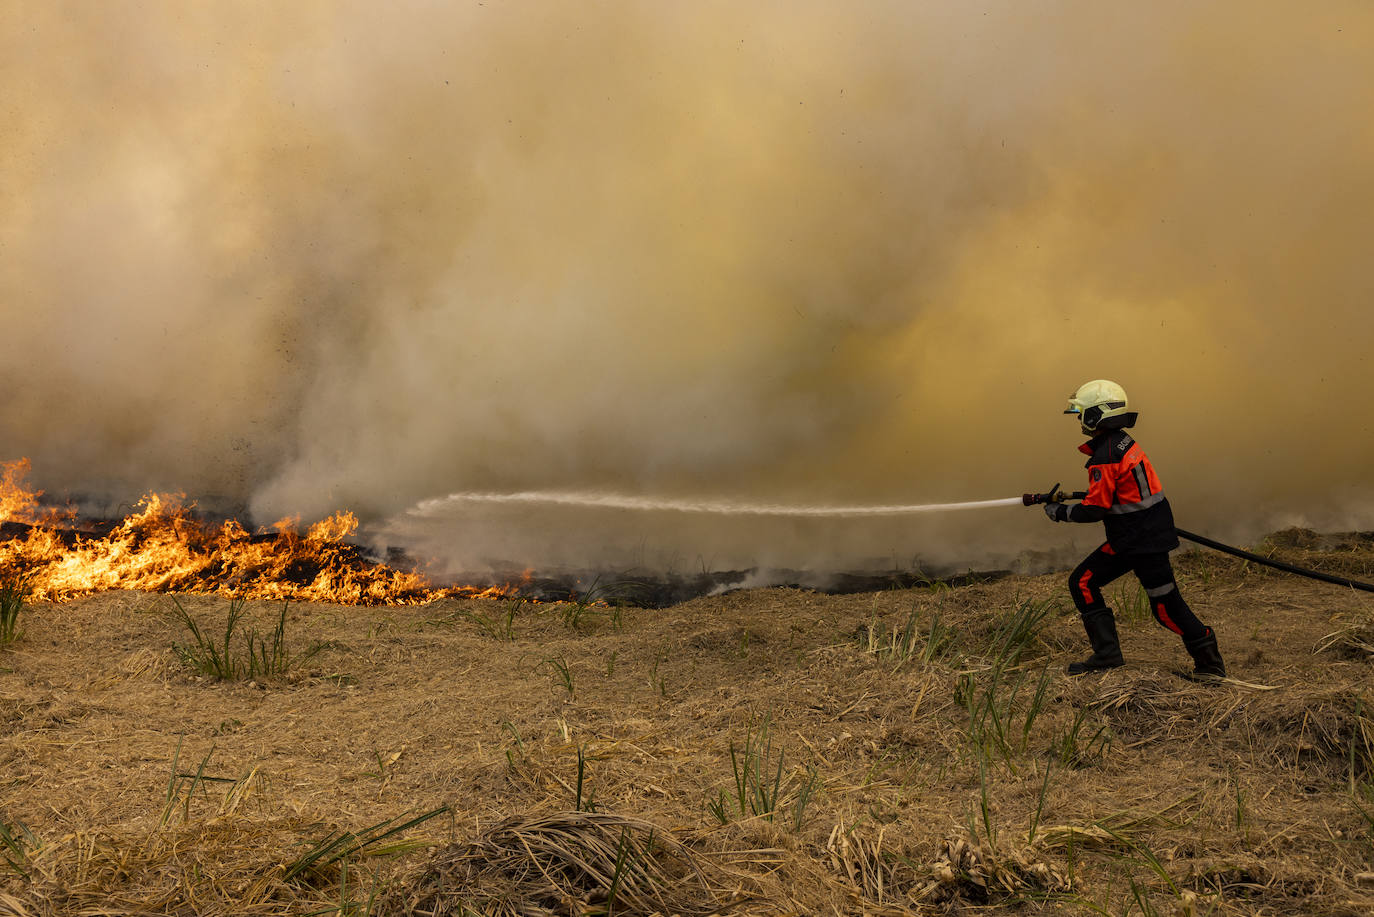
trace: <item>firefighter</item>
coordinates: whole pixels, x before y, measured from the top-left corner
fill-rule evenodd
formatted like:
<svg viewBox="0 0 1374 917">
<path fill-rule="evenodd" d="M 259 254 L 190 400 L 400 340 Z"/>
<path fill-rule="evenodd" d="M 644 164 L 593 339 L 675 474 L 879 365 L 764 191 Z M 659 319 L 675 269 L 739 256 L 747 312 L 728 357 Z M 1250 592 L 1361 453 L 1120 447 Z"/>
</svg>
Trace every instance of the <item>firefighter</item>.
<svg viewBox="0 0 1374 917">
<path fill-rule="evenodd" d="M 1180 637 L 1194 664 L 1194 676 L 1224 677 L 1226 673 L 1213 630 L 1199 621 L 1180 594 L 1168 554 L 1179 546 L 1171 509 L 1153 465 L 1127 430 L 1135 424 L 1138 413 L 1129 411 L 1126 391 L 1110 380 L 1093 380 L 1082 385 L 1072 396 L 1064 413 L 1076 415 L 1088 440 L 1078 448 L 1088 457 L 1089 488 L 1081 503 L 1046 502 L 1044 510 L 1053 522 L 1104 523 L 1106 540 L 1073 570 L 1068 584 L 1093 652 L 1087 659 L 1068 665 L 1069 675 L 1081 675 L 1124 665 L 1113 613 L 1103 600 L 1102 588 L 1130 570 L 1146 591 L 1155 620 Z"/>
</svg>

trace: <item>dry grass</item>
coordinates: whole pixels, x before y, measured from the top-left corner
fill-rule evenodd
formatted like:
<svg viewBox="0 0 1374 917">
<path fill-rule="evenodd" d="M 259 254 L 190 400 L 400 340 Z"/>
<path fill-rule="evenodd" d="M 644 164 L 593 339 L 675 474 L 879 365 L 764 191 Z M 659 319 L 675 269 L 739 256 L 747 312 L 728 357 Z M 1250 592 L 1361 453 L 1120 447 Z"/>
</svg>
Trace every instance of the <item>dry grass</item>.
<svg viewBox="0 0 1374 917">
<path fill-rule="evenodd" d="M 641 819 L 611 814 L 574 811 L 512 816 L 486 829 L 474 842 L 440 848 L 398 876 L 379 905 L 383 912 L 453 915 L 475 913 L 515 917 L 594 912 L 705 914 L 718 910 L 732 899 L 730 874 L 714 866 L 667 830 Z"/>
<path fill-rule="evenodd" d="M 563 608 L 448 600 L 426 607 L 364 609 L 293 603 L 286 625 L 298 641 L 325 647 L 275 682 L 223 682 L 195 675 L 171 649 L 185 638 L 168 598 L 125 592 L 26 608 L 24 637 L 0 652 L 0 915 L 127 914 L 885 914 L 1008 913 L 1350 915 L 1374 911 L 1374 688 L 1369 651 L 1374 598 L 1198 554 L 1177 564 L 1187 599 L 1217 631 L 1234 681 L 1201 687 L 1173 675 L 1188 662 L 1177 640 L 1146 619 L 1121 628 L 1128 666 L 1096 678 L 1066 679 L 1061 666 L 1085 652 L 1080 625 L 1064 606 L 1033 619 L 1062 589 L 1062 575 L 840 597 L 781 589 L 740 592 L 569 627 Z M 737 756 L 766 721 L 768 774 L 780 789 L 773 812 L 735 808 L 722 824 L 710 804 L 735 790 Z M 1329 560 L 1353 572 L 1370 561 L 1374 542 L 1349 536 Z M 188 612 L 222 621 L 224 598 L 182 596 Z M 280 603 L 248 603 L 244 625 L 273 626 Z M 1293 548 L 1312 564 L 1326 559 L 1319 545 Z M 549 659 L 561 660 L 574 691 L 550 674 Z M 802 818 L 791 817 L 813 774 Z"/>
</svg>

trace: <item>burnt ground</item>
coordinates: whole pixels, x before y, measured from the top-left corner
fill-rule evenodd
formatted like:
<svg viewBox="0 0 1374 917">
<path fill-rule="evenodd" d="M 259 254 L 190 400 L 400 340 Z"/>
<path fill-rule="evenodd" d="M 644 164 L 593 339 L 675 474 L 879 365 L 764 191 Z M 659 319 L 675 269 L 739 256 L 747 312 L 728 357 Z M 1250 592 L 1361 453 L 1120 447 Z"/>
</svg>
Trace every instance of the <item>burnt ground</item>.
<svg viewBox="0 0 1374 917">
<path fill-rule="evenodd" d="M 606 572 L 573 570 L 551 573 L 525 573 L 513 570 L 467 574 L 453 577 L 453 582 L 505 589 L 509 596 L 539 603 L 562 602 L 591 602 L 613 606 L 659 609 L 674 606 L 700 597 L 718 595 L 749 588 L 748 584 L 762 584 L 836 595 L 943 586 L 954 587 L 996 580 L 1010 573 L 1004 570 L 959 573 L 942 576 L 931 573 L 899 570 L 885 571 L 849 571 L 826 573 L 778 568 L 707 571 L 690 574 L 636 570 Z M 392 555 L 386 562 L 399 569 L 418 569 L 407 557 Z"/>
<path fill-rule="evenodd" d="M 327 592 L 342 581 L 361 582 L 359 604 L 417 604 L 444 594 L 468 597 L 487 590 L 536 603 L 568 601 L 656 609 L 760 584 L 789 586 L 831 594 L 964 585 L 1000 578 L 1009 571 L 930 572 L 906 570 L 824 572 L 781 569 L 702 570 L 694 573 L 662 572 L 642 569 L 611 571 L 583 570 L 532 571 L 513 567 L 450 575 L 446 585 L 432 586 L 426 567 L 403 550 L 391 547 L 380 553 L 351 540 L 316 541 L 303 545 L 298 532 L 240 531 L 231 539 L 234 546 L 262 546 L 261 554 L 248 559 L 242 550 L 231 558 L 223 550 L 220 526 L 228 519 L 190 509 L 178 517 L 158 518 L 151 527 L 153 541 L 164 535 L 169 520 L 180 557 L 165 563 L 127 564 L 124 572 L 156 583 L 156 592 L 304 594 L 313 598 L 320 583 Z M 16 521 L 0 522 L 0 544 L 22 544 L 36 533 L 52 535 L 54 542 L 67 550 L 104 542 L 103 558 L 127 557 L 149 548 L 148 534 L 138 525 L 127 531 L 123 519 L 71 516 L 38 526 Z M 64 562 L 58 553 L 24 559 L 41 584 L 45 567 Z M 124 547 L 110 551 L 112 536 Z M 39 596 L 54 597 L 40 588 Z"/>
<path fill-rule="evenodd" d="M 285 616 L 286 674 L 230 683 L 192 672 L 173 648 L 194 643 L 176 603 L 220 639 L 229 599 L 119 592 L 25 608 L 20 639 L 0 650 L 0 876 L 0 914 L 802 913 L 807 914 L 1366 914 L 1374 912 L 1374 597 L 1267 570 L 1211 552 L 1175 555 L 1185 597 L 1217 632 L 1234 681 L 1204 687 L 1174 675 L 1187 662 L 1178 640 L 1153 623 L 1134 583 L 1112 588 L 1129 665 L 1099 677 L 1068 679 L 1061 669 L 1086 650 L 1060 574 L 834 595 L 788 587 L 726 592 L 659 609 L 566 602 L 444 599 L 421 607 L 360 607 L 291 603 Z M 1374 538 L 1284 533 L 1262 550 L 1346 576 L 1374 580 Z M 248 602 L 242 624 L 269 638 L 282 603 Z"/>
</svg>

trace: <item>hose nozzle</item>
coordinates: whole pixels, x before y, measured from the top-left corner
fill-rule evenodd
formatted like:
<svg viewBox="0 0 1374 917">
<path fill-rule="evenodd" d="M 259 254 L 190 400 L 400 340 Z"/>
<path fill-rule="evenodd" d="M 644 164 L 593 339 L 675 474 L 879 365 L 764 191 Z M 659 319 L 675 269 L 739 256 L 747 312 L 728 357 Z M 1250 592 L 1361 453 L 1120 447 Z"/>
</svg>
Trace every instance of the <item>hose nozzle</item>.
<svg viewBox="0 0 1374 917">
<path fill-rule="evenodd" d="M 1024 506 L 1031 506 L 1049 503 L 1060 503 L 1070 500 L 1082 500 L 1087 496 L 1087 492 L 1067 492 L 1059 490 L 1059 484 L 1057 481 L 1046 493 L 1027 493 L 1022 495 L 1022 501 Z"/>
<path fill-rule="evenodd" d="M 1061 502 L 1066 495 L 1059 489 L 1059 482 L 1056 482 L 1046 493 L 1027 493 L 1023 494 L 1022 499 L 1023 505 L 1028 506 L 1041 505 L 1039 504 Z"/>
</svg>

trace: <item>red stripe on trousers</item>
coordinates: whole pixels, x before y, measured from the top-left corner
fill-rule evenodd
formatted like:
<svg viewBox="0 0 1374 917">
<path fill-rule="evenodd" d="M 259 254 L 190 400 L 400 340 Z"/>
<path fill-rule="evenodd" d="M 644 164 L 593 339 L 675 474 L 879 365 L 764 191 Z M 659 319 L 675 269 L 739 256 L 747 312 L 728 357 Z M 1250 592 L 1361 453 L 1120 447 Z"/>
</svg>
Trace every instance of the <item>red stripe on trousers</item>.
<svg viewBox="0 0 1374 917">
<path fill-rule="evenodd" d="M 1156 603 L 1156 611 L 1159 618 L 1166 628 L 1181 636 L 1182 634 L 1181 628 L 1176 625 L 1168 615 L 1163 602 Z"/>
<path fill-rule="evenodd" d="M 1093 575 L 1093 570 L 1085 570 L 1078 583 L 1081 592 L 1085 600 L 1086 606 L 1092 606 L 1094 603 L 1094 598 L 1089 589 L 1089 582 Z"/>
</svg>

